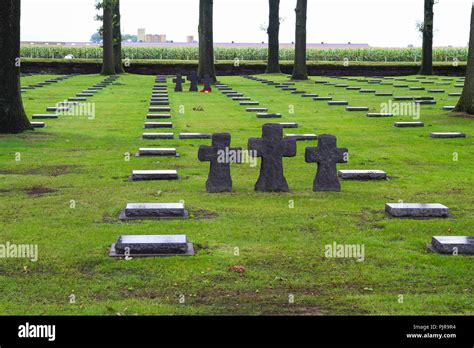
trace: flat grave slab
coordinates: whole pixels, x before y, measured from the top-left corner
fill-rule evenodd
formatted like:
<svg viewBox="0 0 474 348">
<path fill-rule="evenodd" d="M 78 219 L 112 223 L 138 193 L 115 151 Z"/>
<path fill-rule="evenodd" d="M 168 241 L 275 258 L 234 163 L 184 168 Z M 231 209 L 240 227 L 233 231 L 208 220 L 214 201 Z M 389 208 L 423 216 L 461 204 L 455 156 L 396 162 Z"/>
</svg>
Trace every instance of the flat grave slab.
<svg viewBox="0 0 474 348">
<path fill-rule="evenodd" d="M 350 87 L 346 87 L 346 90 L 356 90 L 358 91 L 362 89 L 362 87 L 352 86 L 348 86 Z"/>
<path fill-rule="evenodd" d="M 424 105 L 434 105 L 438 103 L 434 100 L 415 100 L 416 105 L 417 104 Z"/>
<path fill-rule="evenodd" d="M 146 118 L 149 119 L 170 119 L 172 116 L 169 114 L 147 114 Z"/>
<path fill-rule="evenodd" d="M 411 101 L 415 100 L 415 97 L 413 96 L 394 96 L 393 99 L 397 101 Z"/>
<path fill-rule="evenodd" d="M 242 106 L 253 106 L 260 105 L 260 103 L 256 101 L 244 101 L 239 103 L 241 107 Z"/>
<path fill-rule="evenodd" d="M 175 219 L 186 218 L 188 217 L 188 213 L 183 203 L 128 203 L 125 209 L 121 212 L 120 217 L 121 220 L 132 220 L 155 219 Z"/>
<path fill-rule="evenodd" d="M 85 97 L 72 97 L 67 99 L 69 100 L 67 101 L 87 101 L 87 98 Z"/>
<path fill-rule="evenodd" d="M 164 139 L 174 139 L 174 134 L 172 133 L 143 133 L 142 138 L 147 140 Z"/>
<path fill-rule="evenodd" d="M 451 138 L 466 138 L 466 134 L 461 132 L 432 132 L 430 135 L 431 138 L 444 138 L 442 139 Z"/>
<path fill-rule="evenodd" d="M 462 95 L 462 93 L 449 93 L 448 96 L 453 97 L 461 97 Z"/>
<path fill-rule="evenodd" d="M 192 139 L 211 139 L 212 135 L 208 133 L 180 133 L 179 138 L 183 140 Z"/>
<path fill-rule="evenodd" d="M 395 116 L 391 113 L 369 113 L 368 112 L 367 117 L 375 117 L 373 118 L 382 117 L 391 117 Z"/>
<path fill-rule="evenodd" d="M 380 93 L 376 93 L 375 96 L 388 97 L 394 96 L 393 95 L 393 93 L 385 92 L 378 92 Z"/>
<path fill-rule="evenodd" d="M 279 122 L 278 124 L 282 126 L 282 128 L 297 128 L 300 126 L 296 123 L 292 122 Z"/>
<path fill-rule="evenodd" d="M 433 236 L 432 239 L 432 243 L 428 247 L 429 250 L 440 254 L 451 255 L 474 255 L 474 236 Z"/>
<path fill-rule="evenodd" d="M 58 119 L 59 117 L 59 115 L 57 114 L 34 114 L 33 116 L 32 114 L 32 119 Z"/>
<path fill-rule="evenodd" d="M 282 118 L 282 114 L 276 113 L 258 113 L 257 116 L 257 118 Z"/>
<path fill-rule="evenodd" d="M 173 128 L 173 123 L 171 122 L 146 122 L 144 128 L 146 129 L 163 128 Z"/>
<path fill-rule="evenodd" d="M 92 97 L 95 95 L 92 93 L 77 93 L 76 96 L 79 97 Z"/>
<path fill-rule="evenodd" d="M 387 178 L 387 173 L 381 170 L 340 170 L 338 171 L 338 175 L 341 179 L 348 180 L 386 180 Z"/>
<path fill-rule="evenodd" d="M 195 255 L 193 244 L 187 242 L 187 237 L 184 235 L 130 235 L 118 237 L 117 243 L 111 245 L 109 253 L 109 257 L 124 257 L 128 259 L 143 257 L 160 257 L 183 256 L 191 256 Z"/>
<path fill-rule="evenodd" d="M 133 181 L 156 180 L 178 180 L 179 178 L 178 174 L 176 170 L 133 170 L 130 179 Z"/>
<path fill-rule="evenodd" d="M 171 112 L 171 108 L 169 107 L 150 107 L 149 110 L 149 112 L 153 113 L 154 112 Z"/>
<path fill-rule="evenodd" d="M 31 126 L 34 128 L 46 128 L 46 124 L 43 122 L 30 122 Z"/>
<path fill-rule="evenodd" d="M 330 101 L 334 98 L 330 97 L 323 97 L 317 96 L 319 97 L 314 97 L 313 100 L 316 101 Z"/>
<path fill-rule="evenodd" d="M 358 91 L 361 93 L 376 93 L 376 90 L 370 89 L 362 89 Z"/>
<path fill-rule="evenodd" d="M 298 141 L 302 141 L 317 140 L 318 138 L 319 137 L 315 134 L 286 134 L 284 138 L 291 139 Z"/>
<path fill-rule="evenodd" d="M 424 127 L 424 123 L 422 122 L 395 122 L 394 127 L 401 128 L 411 128 Z"/>
<path fill-rule="evenodd" d="M 138 156 L 177 156 L 177 152 L 176 148 L 140 148 L 138 154 Z"/>
<path fill-rule="evenodd" d="M 349 105 L 349 102 L 345 101 L 328 101 L 328 105 L 333 106 L 342 106 Z"/>
<path fill-rule="evenodd" d="M 305 93 L 301 95 L 302 97 L 307 98 L 313 98 L 318 97 L 318 94 L 306 93 Z"/>
<path fill-rule="evenodd" d="M 59 113 L 63 112 L 67 112 L 71 109 L 67 107 L 49 107 L 45 110 L 48 112 L 59 112 Z"/>
<path fill-rule="evenodd" d="M 409 203 L 387 203 L 385 206 L 385 210 L 390 216 L 395 217 L 412 217 L 416 218 L 421 217 L 425 218 L 434 217 L 449 217 L 449 208 L 441 204 L 431 204 Z"/>
<path fill-rule="evenodd" d="M 354 112 L 369 111 L 369 107 L 357 107 L 351 106 L 353 107 L 348 107 L 347 106 L 346 111 L 350 112 Z"/>
<path fill-rule="evenodd" d="M 444 110 L 451 111 L 455 110 L 456 107 L 454 106 L 443 106 L 442 109 Z"/>
<path fill-rule="evenodd" d="M 232 97 L 232 100 L 237 101 L 251 101 L 251 98 L 249 97 Z"/>
<path fill-rule="evenodd" d="M 268 112 L 268 108 L 248 108 L 247 107 L 246 112 L 257 112 L 261 113 Z"/>
<path fill-rule="evenodd" d="M 425 90 L 425 88 L 423 87 L 419 87 L 413 86 L 415 87 L 409 87 L 410 90 L 419 91 Z"/>
<path fill-rule="evenodd" d="M 445 90 L 441 89 L 431 89 L 427 91 L 430 93 L 445 93 Z"/>
</svg>

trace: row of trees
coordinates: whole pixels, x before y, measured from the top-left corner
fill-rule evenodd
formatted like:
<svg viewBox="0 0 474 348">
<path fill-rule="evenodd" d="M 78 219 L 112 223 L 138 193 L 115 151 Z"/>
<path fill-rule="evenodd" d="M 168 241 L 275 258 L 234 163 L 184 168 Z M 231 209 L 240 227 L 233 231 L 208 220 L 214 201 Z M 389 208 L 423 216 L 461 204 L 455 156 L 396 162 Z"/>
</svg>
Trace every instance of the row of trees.
<svg viewBox="0 0 474 348">
<path fill-rule="evenodd" d="M 0 1 L 0 133 L 19 133 L 32 128 L 24 110 L 21 97 L 20 74 L 20 32 L 21 0 Z M 96 5 L 102 12 L 101 19 L 103 23 L 102 29 L 104 57 L 103 61 L 102 74 L 107 75 L 118 74 L 124 72 L 122 63 L 121 50 L 121 29 L 120 0 L 99 0 Z M 200 52 L 198 72 L 200 79 L 207 75 L 216 78 L 214 63 L 213 36 L 213 0 L 200 0 L 199 17 L 199 48 Z M 293 79 L 303 80 L 308 78 L 306 62 L 306 46 L 307 0 L 297 0 L 296 6 L 295 45 L 295 57 Z M 280 73 L 279 54 L 280 0 L 269 0 L 269 24 L 268 28 L 269 46 L 267 73 Z M 468 63 L 465 84 L 462 95 L 455 111 L 474 114 L 474 2 L 472 12 Z M 432 57 L 433 27 L 434 14 L 433 9 L 436 0 L 425 0 L 425 19 L 423 27 L 423 62 L 420 74 L 433 74 Z"/>
</svg>

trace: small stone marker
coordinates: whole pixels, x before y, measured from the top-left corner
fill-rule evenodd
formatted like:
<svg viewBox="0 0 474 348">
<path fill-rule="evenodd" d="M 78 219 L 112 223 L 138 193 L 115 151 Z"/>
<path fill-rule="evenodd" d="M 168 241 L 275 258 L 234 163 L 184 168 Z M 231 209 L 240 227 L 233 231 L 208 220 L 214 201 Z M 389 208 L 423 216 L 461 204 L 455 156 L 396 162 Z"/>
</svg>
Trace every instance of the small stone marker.
<svg viewBox="0 0 474 348">
<path fill-rule="evenodd" d="M 145 125 L 145 129 L 163 128 L 173 128 L 173 123 L 171 122 L 146 122 Z"/>
<path fill-rule="evenodd" d="M 349 105 L 349 102 L 345 101 L 328 101 L 328 105 L 333 106 L 342 106 Z"/>
<path fill-rule="evenodd" d="M 249 97 L 232 97 L 232 100 L 237 101 L 251 101 L 251 98 Z"/>
<path fill-rule="evenodd" d="M 456 107 L 454 106 L 444 106 L 443 105 L 442 110 L 452 111 L 455 110 Z"/>
<path fill-rule="evenodd" d="M 58 119 L 59 117 L 59 115 L 55 114 L 34 114 L 33 116 L 32 114 L 32 119 Z"/>
<path fill-rule="evenodd" d="M 255 101 L 242 101 L 244 102 L 240 102 L 240 106 L 256 106 L 260 104 L 259 102 Z"/>
<path fill-rule="evenodd" d="M 169 114 L 147 114 L 146 118 L 151 120 L 156 119 L 170 119 L 171 117 L 171 115 Z"/>
<path fill-rule="evenodd" d="M 155 180 L 175 180 L 180 179 L 176 170 L 133 170 L 132 173 L 131 179 L 132 181 Z"/>
<path fill-rule="evenodd" d="M 330 97 L 314 97 L 313 100 L 316 101 L 330 101 L 334 98 Z"/>
<path fill-rule="evenodd" d="M 446 91 L 442 89 L 432 89 L 427 91 L 430 93 L 443 93 Z"/>
<path fill-rule="evenodd" d="M 438 103 L 434 100 L 415 100 L 415 103 L 421 105 L 434 105 Z"/>
<path fill-rule="evenodd" d="M 466 136 L 467 135 L 461 132 L 432 132 L 430 136 L 432 138 L 465 138 Z"/>
<path fill-rule="evenodd" d="M 378 92 L 380 93 L 376 93 L 375 96 L 388 97 L 393 96 L 393 93 L 387 92 Z"/>
<path fill-rule="evenodd" d="M 348 86 L 350 87 L 346 87 L 346 90 L 354 90 L 358 91 L 362 89 L 362 87 L 352 86 Z"/>
<path fill-rule="evenodd" d="M 313 98 L 318 97 L 318 94 L 305 93 L 301 95 L 303 98 L 308 98 L 306 97 Z"/>
<path fill-rule="evenodd" d="M 337 148 L 337 138 L 332 135 L 320 135 L 318 138 L 318 147 L 306 147 L 305 160 L 308 163 L 317 163 L 317 173 L 313 185 L 313 192 L 328 191 L 340 192 L 341 188 L 337 172 L 337 163 L 347 163 L 348 148 Z"/>
<path fill-rule="evenodd" d="M 246 112 L 256 112 L 261 113 L 268 112 L 268 108 L 248 108 L 247 107 Z"/>
<path fill-rule="evenodd" d="M 172 133 L 143 133 L 142 138 L 147 140 L 164 139 L 174 139 L 174 134 Z"/>
<path fill-rule="evenodd" d="M 169 106 L 169 101 L 152 101 L 154 100 L 150 101 L 150 105 L 153 106 Z"/>
<path fill-rule="evenodd" d="M 375 117 L 373 118 L 380 117 L 391 117 L 395 116 L 391 113 L 369 113 L 368 112 L 367 117 Z"/>
<path fill-rule="evenodd" d="M 177 156 L 177 152 L 175 148 L 140 148 L 139 151 L 138 155 L 141 156 Z"/>
<path fill-rule="evenodd" d="M 354 112 L 369 111 L 369 107 L 348 107 L 347 106 L 346 111 L 350 112 Z"/>
<path fill-rule="evenodd" d="M 171 112 L 171 108 L 169 107 L 150 107 L 149 110 L 149 112 Z"/>
<path fill-rule="evenodd" d="M 386 180 L 387 178 L 387 173 L 381 170 L 340 170 L 338 173 L 339 178 L 346 180 Z"/>
<path fill-rule="evenodd" d="M 45 110 L 48 112 L 59 112 L 57 113 L 67 112 L 71 109 L 67 107 L 49 107 Z"/>
<path fill-rule="evenodd" d="M 192 243 L 188 243 L 187 236 L 185 235 L 129 235 L 119 237 L 117 243 L 113 244 L 110 249 L 109 256 L 114 257 L 124 257 L 128 260 L 141 257 L 159 257 L 182 256 L 191 256 L 195 255 L 194 247 Z"/>
<path fill-rule="evenodd" d="M 257 113 L 257 118 L 282 118 L 282 115 L 278 113 L 273 113 L 275 114 L 269 113 Z"/>
<path fill-rule="evenodd" d="M 216 133 L 212 135 L 212 146 L 200 146 L 198 154 L 199 161 L 204 162 L 210 162 L 210 170 L 206 184 L 206 189 L 208 193 L 232 192 L 232 181 L 230 167 L 231 162 L 239 162 L 239 155 L 243 150 L 240 148 L 230 148 L 231 136 L 229 133 Z"/>
<path fill-rule="evenodd" d="M 211 139 L 211 134 L 207 133 L 180 133 L 179 138 L 183 140 L 192 139 Z"/>
<path fill-rule="evenodd" d="M 376 93 L 376 90 L 370 89 L 362 89 L 358 92 L 363 93 Z"/>
<path fill-rule="evenodd" d="M 183 79 L 181 74 L 177 74 L 175 79 L 172 80 L 173 83 L 175 83 L 175 87 L 174 91 L 177 92 L 181 92 L 183 91 L 183 87 L 182 84 L 185 83 L 185 80 Z"/>
<path fill-rule="evenodd" d="M 124 210 L 120 213 L 120 220 L 166 219 L 175 219 L 186 218 L 188 217 L 188 213 L 185 207 L 184 203 L 129 203 Z"/>
<path fill-rule="evenodd" d="M 390 215 L 394 217 L 449 217 L 449 208 L 441 204 L 436 204 L 402 203 L 387 203 L 385 206 L 385 211 Z"/>
<path fill-rule="evenodd" d="M 440 254 L 457 256 L 458 255 L 474 255 L 474 236 L 436 236 L 432 238 L 432 243 L 428 247 L 429 250 Z"/>
<path fill-rule="evenodd" d="M 448 96 L 453 97 L 461 97 L 462 95 L 462 93 L 449 93 Z"/>
<path fill-rule="evenodd" d="M 424 123 L 422 122 L 396 122 L 395 124 L 394 122 L 394 127 L 401 128 L 411 128 L 424 127 Z"/>
<path fill-rule="evenodd" d="M 34 128 L 46 128 L 46 124 L 43 122 L 30 122 L 31 126 Z"/>
<path fill-rule="evenodd" d="M 302 141 L 317 140 L 318 136 L 315 134 L 286 134 L 284 138 L 289 139 L 297 141 Z"/>
<path fill-rule="evenodd" d="M 256 151 L 257 156 L 262 158 L 259 178 L 255 186 L 255 190 L 261 192 L 288 192 L 289 188 L 283 172 L 283 157 L 296 157 L 296 141 L 293 139 L 283 139 L 283 128 L 277 124 L 265 124 L 262 128 L 262 138 L 251 138 L 248 142 L 248 149 L 251 151 Z"/>
<path fill-rule="evenodd" d="M 298 123 L 292 122 L 278 122 L 280 123 L 276 123 L 278 124 L 283 128 L 299 128 L 299 127 Z"/>
</svg>

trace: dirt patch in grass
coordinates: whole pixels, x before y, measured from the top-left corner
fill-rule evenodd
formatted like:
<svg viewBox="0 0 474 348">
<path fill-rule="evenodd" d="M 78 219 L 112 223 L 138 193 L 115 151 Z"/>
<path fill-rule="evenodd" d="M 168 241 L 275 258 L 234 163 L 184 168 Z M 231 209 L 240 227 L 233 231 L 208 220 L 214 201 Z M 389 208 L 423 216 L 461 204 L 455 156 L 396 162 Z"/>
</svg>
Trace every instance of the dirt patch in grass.
<svg viewBox="0 0 474 348">
<path fill-rule="evenodd" d="M 191 213 L 192 217 L 198 220 L 200 220 L 213 219 L 218 217 L 218 214 L 215 212 L 210 211 L 202 209 L 198 209 L 200 210 L 192 211 Z"/>
<path fill-rule="evenodd" d="M 58 190 L 42 186 L 36 186 L 22 190 L 31 197 L 37 197 L 52 193 L 54 193 L 58 192 Z"/>
<path fill-rule="evenodd" d="M 38 175 L 51 176 L 55 177 L 69 174 L 74 173 L 78 173 L 81 166 L 71 165 L 58 165 L 56 166 L 44 166 L 33 168 L 26 168 L 11 170 L 12 169 L 0 170 L 0 174 L 7 175 Z"/>
</svg>

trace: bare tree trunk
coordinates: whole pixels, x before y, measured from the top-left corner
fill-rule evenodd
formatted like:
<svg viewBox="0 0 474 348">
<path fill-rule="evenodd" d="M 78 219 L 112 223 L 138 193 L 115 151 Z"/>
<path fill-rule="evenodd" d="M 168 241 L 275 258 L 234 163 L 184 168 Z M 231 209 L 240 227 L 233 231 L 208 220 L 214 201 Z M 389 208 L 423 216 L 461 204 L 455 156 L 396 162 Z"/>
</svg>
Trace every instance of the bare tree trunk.
<svg viewBox="0 0 474 348">
<path fill-rule="evenodd" d="M 200 80 L 204 78 L 207 75 L 216 81 L 216 75 L 214 63 L 213 31 L 213 0 L 200 0 L 199 19 L 199 62 L 198 75 Z"/>
<path fill-rule="evenodd" d="M 0 3 L 0 133 L 19 133 L 32 128 L 23 107 L 21 95 L 19 58 L 20 56 L 20 29 L 21 7 L 21 0 L 2 0 Z"/>
<path fill-rule="evenodd" d="M 433 75 L 433 41 L 434 19 L 434 4 L 435 0 L 425 0 L 424 11 L 423 37 L 422 59 L 422 63 L 420 73 L 422 75 Z"/>
<path fill-rule="evenodd" d="M 103 64 L 101 74 L 104 75 L 114 75 L 115 73 L 114 57 L 113 46 L 113 6 L 114 0 L 104 0 L 103 3 Z"/>
<path fill-rule="evenodd" d="M 279 54 L 279 41 L 280 19 L 279 13 L 280 5 L 280 0 L 269 0 L 269 24 L 267 32 L 269 40 L 268 47 L 268 61 L 267 66 L 266 73 L 280 73 Z"/>
<path fill-rule="evenodd" d="M 308 78 L 307 66 L 306 57 L 306 34 L 307 12 L 307 0 L 297 0 L 296 13 L 296 29 L 295 52 L 295 56 L 294 69 L 292 79 L 299 80 L 307 80 Z"/>
<path fill-rule="evenodd" d="M 471 115 L 474 115 L 474 2 L 472 8 L 471 21 L 470 32 L 469 51 L 465 83 L 462 95 L 454 111 L 457 112 L 465 112 Z"/>
<path fill-rule="evenodd" d="M 113 12 L 113 33 L 114 47 L 113 45 L 114 58 L 115 72 L 118 74 L 125 73 L 123 66 L 122 59 L 122 44 L 121 23 L 120 0 L 115 0 Z"/>
</svg>

